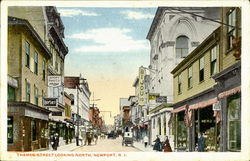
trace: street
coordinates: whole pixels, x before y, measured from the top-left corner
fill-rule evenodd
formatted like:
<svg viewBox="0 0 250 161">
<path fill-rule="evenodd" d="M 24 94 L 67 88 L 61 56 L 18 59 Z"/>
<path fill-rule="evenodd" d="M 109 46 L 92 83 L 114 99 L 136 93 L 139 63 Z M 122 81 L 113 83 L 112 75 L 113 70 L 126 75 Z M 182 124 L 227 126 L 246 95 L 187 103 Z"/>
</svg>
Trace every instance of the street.
<svg viewBox="0 0 250 161">
<path fill-rule="evenodd" d="M 130 145 L 126 146 L 122 146 L 122 137 L 118 137 L 115 139 L 98 139 L 97 145 L 96 146 L 93 142 L 91 146 L 83 146 L 78 148 L 72 151 L 75 152 L 140 152 L 140 150 Z"/>
</svg>

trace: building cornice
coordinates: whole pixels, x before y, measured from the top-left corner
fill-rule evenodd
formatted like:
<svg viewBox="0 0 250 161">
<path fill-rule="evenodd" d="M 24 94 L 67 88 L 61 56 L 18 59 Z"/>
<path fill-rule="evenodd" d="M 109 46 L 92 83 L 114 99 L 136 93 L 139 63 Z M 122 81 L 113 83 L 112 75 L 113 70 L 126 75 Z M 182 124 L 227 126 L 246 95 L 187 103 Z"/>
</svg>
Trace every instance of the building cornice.
<svg viewBox="0 0 250 161">
<path fill-rule="evenodd" d="M 8 25 L 11 26 L 20 26 L 25 28 L 29 30 L 32 36 L 39 44 L 44 51 L 45 55 L 48 59 L 52 57 L 52 54 L 51 53 L 41 38 L 32 26 L 27 20 L 14 17 L 10 17 L 9 15 L 8 20 Z"/>
</svg>

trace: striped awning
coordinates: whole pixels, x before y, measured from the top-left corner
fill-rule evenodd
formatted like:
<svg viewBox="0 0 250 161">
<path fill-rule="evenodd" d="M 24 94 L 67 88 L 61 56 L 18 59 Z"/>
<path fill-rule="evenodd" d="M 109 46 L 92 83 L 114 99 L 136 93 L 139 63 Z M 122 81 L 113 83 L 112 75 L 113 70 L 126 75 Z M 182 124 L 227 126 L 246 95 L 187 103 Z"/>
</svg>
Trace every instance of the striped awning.
<svg viewBox="0 0 250 161">
<path fill-rule="evenodd" d="M 181 106 L 171 111 L 171 113 L 177 113 L 185 110 L 187 105 L 182 105 L 184 106 Z"/>
<path fill-rule="evenodd" d="M 195 104 L 189 106 L 189 109 L 197 109 L 206 107 L 215 103 L 218 101 L 217 97 L 210 99 L 199 103 Z"/>
<path fill-rule="evenodd" d="M 223 92 L 218 95 L 219 98 L 221 99 L 228 96 L 235 94 L 241 91 L 241 86 L 237 86 L 239 87 L 236 87 L 230 90 Z"/>
</svg>

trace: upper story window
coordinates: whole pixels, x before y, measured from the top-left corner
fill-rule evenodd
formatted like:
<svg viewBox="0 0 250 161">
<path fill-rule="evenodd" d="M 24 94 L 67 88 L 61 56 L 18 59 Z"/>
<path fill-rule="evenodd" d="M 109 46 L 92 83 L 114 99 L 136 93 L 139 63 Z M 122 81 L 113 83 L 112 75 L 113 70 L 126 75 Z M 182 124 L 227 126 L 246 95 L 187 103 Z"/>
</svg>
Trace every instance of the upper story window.
<svg viewBox="0 0 250 161">
<path fill-rule="evenodd" d="M 28 67 L 29 69 L 30 65 L 30 45 L 26 40 L 25 45 L 25 63 L 26 67 Z"/>
<path fill-rule="evenodd" d="M 29 102 L 30 102 L 30 84 L 26 79 L 26 101 Z"/>
<path fill-rule="evenodd" d="M 210 67 L 211 75 L 213 75 L 217 73 L 218 71 L 217 66 L 218 62 L 217 64 L 218 60 L 217 62 L 218 52 L 218 46 L 216 46 L 212 48 L 211 51 Z"/>
<path fill-rule="evenodd" d="M 179 75 L 178 78 L 178 94 L 181 94 L 182 90 L 182 84 L 181 79 L 181 75 Z"/>
<path fill-rule="evenodd" d="M 188 88 L 192 88 L 193 84 L 192 71 L 193 73 L 192 66 L 188 68 Z"/>
<path fill-rule="evenodd" d="M 38 74 L 38 53 L 36 52 L 34 52 L 34 73 L 37 74 Z"/>
<path fill-rule="evenodd" d="M 15 88 L 8 85 L 8 101 L 15 101 L 16 99 L 16 95 Z"/>
<path fill-rule="evenodd" d="M 43 75 L 42 76 L 44 81 L 45 81 L 46 75 L 46 63 L 44 59 L 43 61 L 42 68 L 43 72 L 42 70 Z"/>
<path fill-rule="evenodd" d="M 189 38 L 185 36 L 179 36 L 176 40 L 176 57 L 179 58 L 185 58 L 188 54 L 189 49 L 188 45 L 189 46 L 188 44 Z"/>
<path fill-rule="evenodd" d="M 38 89 L 35 85 L 34 88 L 34 102 L 37 106 L 38 104 L 38 100 L 39 102 L 38 95 Z"/>
<path fill-rule="evenodd" d="M 204 80 L 204 57 L 203 57 L 199 59 L 199 80 L 200 82 Z"/>
<path fill-rule="evenodd" d="M 227 32 L 227 45 L 228 49 L 231 49 L 233 47 L 232 42 L 233 40 L 236 36 L 236 28 L 235 30 L 236 22 L 236 9 L 231 9 L 227 14 L 227 25 L 228 23 Z"/>
</svg>

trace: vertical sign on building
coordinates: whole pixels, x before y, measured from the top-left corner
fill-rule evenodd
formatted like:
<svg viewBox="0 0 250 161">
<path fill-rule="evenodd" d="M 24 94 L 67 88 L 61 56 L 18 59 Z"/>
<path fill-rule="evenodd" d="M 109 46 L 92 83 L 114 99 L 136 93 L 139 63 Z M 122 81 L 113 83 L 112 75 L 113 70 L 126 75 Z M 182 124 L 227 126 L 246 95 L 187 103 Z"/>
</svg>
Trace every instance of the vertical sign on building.
<svg viewBox="0 0 250 161">
<path fill-rule="evenodd" d="M 145 86 L 144 82 L 145 74 L 145 69 L 141 66 L 139 69 L 139 95 L 138 93 L 139 97 L 138 95 L 139 100 L 139 104 L 140 106 L 144 106 L 145 104 Z"/>
</svg>

